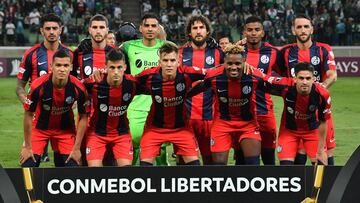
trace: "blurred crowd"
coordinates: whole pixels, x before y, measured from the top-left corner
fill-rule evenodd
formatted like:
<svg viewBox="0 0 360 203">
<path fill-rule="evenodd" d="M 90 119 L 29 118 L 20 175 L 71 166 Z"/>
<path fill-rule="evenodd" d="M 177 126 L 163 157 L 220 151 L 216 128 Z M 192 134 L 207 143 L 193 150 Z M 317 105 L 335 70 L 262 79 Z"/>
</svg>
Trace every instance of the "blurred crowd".
<svg viewBox="0 0 360 203">
<path fill-rule="evenodd" d="M 213 37 L 217 39 L 223 36 L 228 36 L 234 40 L 241 38 L 243 26 L 246 18 L 252 15 L 260 16 L 263 20 L 264 29 L 266 33 L 265 40 L 277 46 L 294 41 L 291 31 L 292 19 L 296 13 L 305 13 L 312 17 L 315 30 L 314 37 L 316 41 L 325 42 L 333 45 L 360 45 L 360 0 L 305 0 L 301 1 L 289 0 L 150 0 L 141 0 L 140 4 L 142 13 L 153 12 L 158 15 L 168 34 L 168 39 L 179 43 L 185 40 L 184 28 L 187 18 L 192 15 L 203 14 L 209 18 L 213 27 Z M 64 31 L 61 39 L 64 43 L 77 44 L 80 36 L 87 33 L 88 22 L 91 16 L 97 13 L 104 14 L 109 20 L 110 29 L 118 27 L 122 22 L 122 9 L 116 1 L 104 0 L 59 0 L 55 1 L 43 0 L 0 0 L 0 46 L 17 46 L 30 45 L 30 37 L 36 38 L 36 42 L 40 39 L 38 31 L 41 16 L 45 13 L 53 12 L 61 16 L 64 23 Z"/>
<path fill-rule="evenodd" d="M 109 23 L 110 28 L 119 26 L 122 22 L 121 16 L 122 10 L 118 4 L 109 0 L 96 1 L 94 0 L 57 0 L 53 1 L 47 0 L 0 0 L 0 45 L 11 46 L 18 45 L 16 46 L 31 45 L 29 43 L 30 37 L 35 37 L 37 42 L 40 39 L 38 30 L 41 16 L 46 13 L 55 13 L 60 16 L 64 24 L 64 30 L 61 38 L 63 42 L 70 44 L 76 44 L 79 40 L 79 35 L 87 33 L 88 22 L 93 15 L 97 13 L 101 13 L 111 20 Z"/>
</svg>

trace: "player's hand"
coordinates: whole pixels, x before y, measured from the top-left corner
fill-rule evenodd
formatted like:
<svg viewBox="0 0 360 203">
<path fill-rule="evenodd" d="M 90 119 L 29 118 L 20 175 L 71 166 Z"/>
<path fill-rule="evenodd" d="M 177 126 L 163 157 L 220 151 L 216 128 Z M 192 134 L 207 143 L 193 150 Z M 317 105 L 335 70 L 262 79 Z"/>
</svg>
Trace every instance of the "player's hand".
<svg viewBox="0 0 360 203">
<path fill-rule="evenodd" d="M 89 77 L 90 79 L 96 81 L 94 82 L 98 82 L 98 83 L 102 81 L 103 77 L 106 72 L 106 69 L 95 69 L 94 67 L 93 72 Z"/>
<path fill-rule="evenodd" d="M 92 51 L 92 43 L 90 38 L 86 38 L 82 40 L 81 41 L 78 45 L 78 51 L 80 52 L 84 52 L 82 53 L 87 52 L 85 53 L 90 52 Z"/>
<path fill-rule="evenodd" d="M 247 38 L 244 38 L 235 43 L 237 46 L 242 46 L 246 45 L 247 42 Z"/>
<path fill-rule="evenodd" d="M 206 40 L 207 46 L 207 47 L 212 48 L 219 48 L 220 47 L 218 43 L 214 38 L 210 37 Z"/>
<path fill-rule="evenodd" d="M 66 161 L 64 162 L 67 163 L 68 163 L 70 159 L 73 159 L 79 166 L 82 165 L 81 162 L 81 154 L 80 149 L 73 149 L 69 155 Z"/>
<path fill-rule="evenodd" d="M 320 150 L 322 151 L 318 151 L 316 156 L 318 163 L 324 165 L 328 165 L 328 160 L 327 162 L 328 158 L 327 153 L 326 154 L 325 150 Z"/>
<path fill-rule="evenodd" d="M 246 75 L 251 75 L 254 71 L 255 68 L 249 64 L 245 62 L 244 61 L 243 69 L 243 73 L 248 74 Z"/>
<path fill-rule="evenodd" d="M 30 158 L 35 162 L 36 162 L 36 159 L 35 158 L 31 147 L 22 147 L 20 155 L 20 164 L 22 164 Z"/>
</svg>

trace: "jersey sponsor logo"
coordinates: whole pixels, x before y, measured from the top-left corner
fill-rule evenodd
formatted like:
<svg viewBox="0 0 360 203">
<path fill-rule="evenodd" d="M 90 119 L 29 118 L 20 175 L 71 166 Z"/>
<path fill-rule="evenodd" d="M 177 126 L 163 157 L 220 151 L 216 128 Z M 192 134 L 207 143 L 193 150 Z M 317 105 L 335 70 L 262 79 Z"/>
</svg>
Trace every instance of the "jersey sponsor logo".
<svg viewBox="0 0 360 203">
<path fill-rule="evenodd" d="M 303 120 L 307 120 L 315 116 L 314 114 L 310 114 L 302 113 L 298 111 L 295 111 L 295 119 Z"/>
<path fill-rule="evenodd" d="M 70 96 L 66 98 L 65 101 L 67 104 L 70 104 L 74 102 L 74 98 Z"/>
<path fill-rule="evenodd" d="M 243 99 L 239 99 L 229 98 L 229 106 L 232 107 L 238 107 L 246 105 L 248 102 L 249 104 L 249 100 L 247 98 Z"/>
<path fill-rule="evenodd" d="M 287 107 L 287 111 L 291 114 L 294 114 L 294 112 L 293 108 L 289 107 Z"/>
<path fill-rule="evenodd" d="M 245 86 L 242 88 L 242 92 L 245 94 L 249 94 L 251 92 L 252 88 L 249 86 Z"/>
<path fill-rule="evenodd" d="M 105 112 L 109 109 L 108 108 L 106 104 L 100 104 L 99 107 L 100 111 Z"/>
<path fill-rule="evenodd" d="M 219 97 L 220 101 L 224 103 L 227 103 L 228 101 L 226 97 Z"/>
<path fill-rule="evenodd" d="M 313 56 L 311 59 L 311 64 L 314 65 L 318 65 L 320 62 L 320 58 L 317 56 Z"/>
<path fill-rule="evenodd" d="M 86 61 L 92 58 L 93 57 L 87 57 L 82 60 L 85 61 Z"/>
<path fill-rule="evenodd" d="M 24 73 L 25 71 L 25 69 L 21 67 L 19 70 L 20 73 Z"/>
<path fill-rule="evenodd" d="M 160 64 L 157 62 L 145 61 L 147 60 L 142 61 L 141 59 L 137 59 L 135 62 L 135 66 L 138 68 L 144 67 L 144 69 L 157 66 Z"/>
<path fill-rule="evenodd" d="M 39 77 L 40 76 L 47 74 L 47 71 L 43 70 L 42 69 L 39 73 Z"/>
<path fill-rule="evenodd" d="M 40 66 L 48 62 L 45 62 L 47 61 L 43 62 L 38 62 L 39 67 Z"/>
<path fill-rule="evenodd" d="M 262 55 L 260 59 L 261 63 L 265 64 L 269 63 L 270 59 L 267 55 Z"/>
<path fill-rule="evenodd" d="M 210 65 L 214 64 L 214 60 L 215 61 L 213 57 L 212 56 L 208 56 L 208 58 L 207 56 L 205 60 L 208 65 Z"/>
<path fill-rule="evenodd" d="M 176 88 L 178 92 L 182 92 L 185 88 L 185 84 L 184 83 L 180 83 L 176 85 Z"/>
<path fill-rule="evenodd" d="M 315 105 L 310 105 L 309 107 L 309 111 L 315 111 L 316 107 Z"/>
<path fill-rule="evenodd" d="M 164 107 L 174 107 L 172 106 L 182 105 L 184 101 L 184 100 L 182 96 L 177 96 L 179 97 L 169 97 L 171 98 L 165 97 L 163 99 Z"/>
<path fill-rule="evenodd" d="M 130 93 L 126 93 L 123 95 L 123 99 L 126 103 L 126 101 L 130 100 L 131 96 L 131 94 Z"/>
<path fill-rule="evenodd" d="M 51 114 L 54 115 L 60 115 L 65 113 L 71 110 L 72 107 L 70 106 L 63 106 L 59 107 L 53 106 L 51 110 Z"/>
<path fill-rule="evenodd" d="M 155 95 L 154 97 L 156 102 L 159 103 L 163 102 L 162 101 L 162 99 L 159 95 Z"/>
<path fill-rule="evenodd" d="M 108 109 L 108 116 L 113 117 L 117 116 L 121 116 L 125 114 L 127 110 L 127 105 L 119 106 L 114 106 L 110 105 Z"/>
<path fill-rule="evenodd" d="M 85 66 L 84 71 L 85 75 L 88 76 L 92 73 L 92 67 L 90 66 Z"/>
<path fill-rule="evenodd" d="M 223 89 L 218 89 L 219 94 L 220 93 L 228 91 L 229 90 Z"/>
</svg>

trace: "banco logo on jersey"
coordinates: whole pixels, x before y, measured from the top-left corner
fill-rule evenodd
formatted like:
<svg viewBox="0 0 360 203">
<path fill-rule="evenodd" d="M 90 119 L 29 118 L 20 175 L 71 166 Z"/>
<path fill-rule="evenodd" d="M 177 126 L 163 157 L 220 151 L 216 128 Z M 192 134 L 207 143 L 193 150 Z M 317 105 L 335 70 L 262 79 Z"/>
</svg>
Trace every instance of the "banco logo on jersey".
<svg viewBox="0 0 360 203">
<path fill-rule="evenodd" d="M 144 69 L 151 68 L 149 67 L 154 67 L 159 65 L 158 62 L 145 61 L 147 60 L 142 61 L 141 59 L 137 59 L 135 63 L 135 64 L 137 68 L 141 68 L 144 67 Z"/>
</svg>

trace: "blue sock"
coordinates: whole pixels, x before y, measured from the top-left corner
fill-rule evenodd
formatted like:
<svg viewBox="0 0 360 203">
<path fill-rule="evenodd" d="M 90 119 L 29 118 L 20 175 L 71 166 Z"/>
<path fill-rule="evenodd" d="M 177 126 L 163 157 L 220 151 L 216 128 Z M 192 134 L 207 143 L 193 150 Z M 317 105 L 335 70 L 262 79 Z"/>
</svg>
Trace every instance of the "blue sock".
<svg viewBox="0 0 360 203">
<path fill-rule="evenodd" d="M 34 154 L 34 157 L 36 161 L 35 163 L 32 158 L 27 159 L 22 165 L 21 163 L 21 167 L 39 167 L 41 158 L 41 155 Z"/>
<path fill-rule="evenodd" d="M 144 161 L 140 161 L 140 166 L 143 166 L 148 167 L 153 166 L 153 163 L 148 162 Z"/>
<path fill-rule="evenodd" d="M 244 157 L 245 163 L 247 165 L 260 165 L 260 160 L 259 156 L 252 156 L 250 157 Z"/>
<path fill-rule="evenodd" d="M 275 151 L 274 149 L 266 148 L 262 148 L 261 151 L 261 155 L 262 161 L 264 164 L 265 165 L 275 165 L 275 155 L 274 151 Z"/>
<path fill-rule="evenodd" d="M 286 160 L 282 160 L 281 162 L 280 160 L 280 165 L 294 165 L 294 161 Z"/>
<path fill-rule="evenodd" d="M 295 158 L 294 163 L 296 165 L 305 165 L 307 160 L 307 155 L 305 154 L 300 154 L 298 152 Z"/>
<path fill-rule="evenodd" d="M 242 150 L 234 150 L 235 158 L 235 165 L 245 165 L 245 160 L 243 155 Z"/>
<path fill-rule="evenodd" d="M 334 164 L 334 157 L 328 157 L 328 164 L 329 166 L 333 166 Z"/>
<path fill-rule="evenodd" d="M 185 164 L 186 165 L 195 165 L 200 166 L 200 161 L 198 160 L 193 160 L 195 161 L 191 161 Z"/>
</svg>

